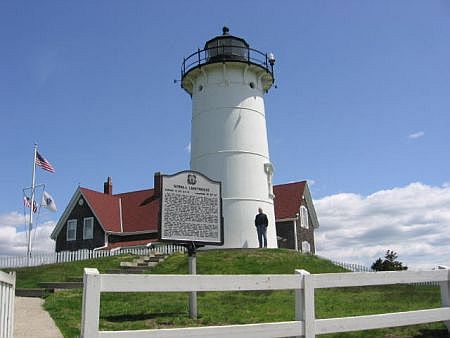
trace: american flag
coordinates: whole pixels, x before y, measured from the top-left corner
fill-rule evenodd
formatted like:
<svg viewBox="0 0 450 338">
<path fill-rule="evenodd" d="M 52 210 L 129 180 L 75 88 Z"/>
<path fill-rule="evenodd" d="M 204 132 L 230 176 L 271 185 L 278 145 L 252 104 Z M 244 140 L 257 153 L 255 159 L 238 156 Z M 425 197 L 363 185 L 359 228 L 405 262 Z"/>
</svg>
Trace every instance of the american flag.
<svg viewBox="0 0 450 338">
<path fill-rule="evenodd" d="M 24 205 L 28 208 L 32 207 L 31 206 L 31 198 L 27 197 L 28 196 L 24 196 Z M 33 201 L 33 211 L 35 214 L 37 210 L 37 206 L 36 201 Z"/>
<path fill-rule="evenodd" d="M 52 165 L 41 155 L 36 150 L 36 159 L 35 163 L 43 169 L 50 172 L 54 173 L 55 171 Z"/>
</svg>

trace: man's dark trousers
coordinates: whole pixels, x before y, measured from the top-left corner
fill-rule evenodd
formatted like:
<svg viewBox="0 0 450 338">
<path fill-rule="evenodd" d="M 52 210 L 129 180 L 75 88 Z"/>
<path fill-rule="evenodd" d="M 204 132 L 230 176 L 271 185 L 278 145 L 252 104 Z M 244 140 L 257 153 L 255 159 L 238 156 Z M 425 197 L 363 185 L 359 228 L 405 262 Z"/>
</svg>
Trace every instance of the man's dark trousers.
<svg viewBox="0 0 450 338">
<path fill-rule="evenodd" d="M 259 247 L 261 248 L 264 246 L 266 249 L 267 245 L 267 235 L 266 237 L 267 230 L 267 226 L 263 225 L 264 224 L 260 224 L 256 226 L 257 228 L 258 239 L 259 243 Z"/>
</svg>

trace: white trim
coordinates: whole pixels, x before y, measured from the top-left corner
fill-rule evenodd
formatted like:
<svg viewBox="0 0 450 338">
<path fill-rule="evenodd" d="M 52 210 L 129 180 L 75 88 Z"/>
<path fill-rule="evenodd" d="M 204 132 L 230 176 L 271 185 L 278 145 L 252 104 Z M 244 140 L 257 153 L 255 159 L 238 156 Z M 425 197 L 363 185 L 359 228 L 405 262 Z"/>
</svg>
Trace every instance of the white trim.
<svg viewBox="0 0 450 338">
<path fill-rule="evenodd" d="M 135 235 L 151 233 L 156 233 L 159 231 L 157 230 L 148 230 L 144 231 L 140 231 L 124 232 L 111 232 L 109 231 L 105 233 L 108 233 L 110 235 L 120 236 Z"/>
<path fill-rule="evenodd" d="M 306 181 L 303 195 L 305 198 L 306 205 L 308 209 L 309 215 L 311 219 L 311 225 L 314 229 L 319 228 L 319 223 L 310 192 L 308 185 Z"/>
<path fill-rule="evenodd" d="M 121 232 L 123 232 L 123 225 L 122 210 L 122 202 L 120 196 L 119 199 L 119 210 L 120 226 Z"/>
<path fill-rule="evenodd" d="M 77 219 L 70 219 L 65 223 L 67 224 L 66 233 L 66 240 L 67 242 L 72 241 L 76 241 L 77 237 L 77 226 L 78 224 Z M 75 226 L 73 230 L 74 230 L 74 237 L 69 237 L 69 233 L 70 229 L 69 230 L 69 225 L 73 225 Z"/>
<path fill-rule="evenodd" d="M 105 249 L 109 246 L 108 239 L 108 234 L 106 231 L 104 234 L 104 245 L 100 247 L 94 248 L 93 251 L 97 251 L 100 250 Z"/>
<path fill-rule="evenodd" d="M 55 240 L 66 223 L 66 222 L 72 211 L 77 204 L 80 197 L 82 197 L 92 213 L 104 232 L 108 232 L 95 212 L 95 209 L 91 205 L 86 197 L 82 192 L 80 187 L 78 187 L 71 199 L 68 205 L 64 211 L 61 217 L 52 232 L 50 237 Z"/>
<path fill-rule="evenodd" d="M 277 219 L 274 221 L 278 222 L 281 222 L 294 221 L 297 219 L 295 218 L 285 218 L 281 219 Z"/>
<path fill-rule="evenodd" d="M 78 202 L 79 197 L 82 196 L 81 192 L 80 187 L 78 187 L 64 211 L 56 225 L 50 236 L 52 240 L 56 240 L 60 232 L 65 225 L 70 215 L 70 213 Z"/>
<path fill-rule="evenodd" d="M 297 232 L 298 220 L 296 219 L 295 218 L 293 222 L 294 228 L 294 237 L 295 245 L 294 247 L 296 251 L 299 251 L 298 244 L 298 237 Z"/>
<path fill-rule="evenodd" d="M 83 219 L 83 240 L 92 239 L 93 239 L 94 231 L 94 217 L 86 217 L 84 218 Z M 86 221 L 91 221 L 91 237 L 87 237 L 86 234 Z"/>
</svg>

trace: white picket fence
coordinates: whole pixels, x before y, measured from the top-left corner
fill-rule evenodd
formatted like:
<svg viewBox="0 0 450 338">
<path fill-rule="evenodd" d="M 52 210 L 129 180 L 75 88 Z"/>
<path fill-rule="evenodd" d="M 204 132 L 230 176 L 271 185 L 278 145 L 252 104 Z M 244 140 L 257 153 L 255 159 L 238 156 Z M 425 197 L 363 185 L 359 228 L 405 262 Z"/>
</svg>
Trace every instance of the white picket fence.
<svg viewBox="0 0 450 338">
<path fill-rule="evenodd" d="M 68 251 L 48 253 L 36 253 L 29 259 L 25 256 L 0 256 L 0 268 L 17 268 L 31 266 L 38 266 L 50 264 L 69 262 L 113 256 L 125 253 L 129 253 L 139 255 L 146 255 L 154 253 L 170 254 L 176 252 L 184 252 L 185 248 L 182 246 L 174 244 L 160 243 L 155 243 L 148 247 L 142 248 L 122 248 L 114 250 L 88 250 Z"/>
<path fill-rule="evenodd" d="M 0 271 L 0 338 L 13 338 L 14 313 L 15 285 L 16 276 L 14 272 L 8 274 L 4 272 Z"/>
<path fill-rule="evenodd" d="M 363 265 L 350 263 L 338 261 L 334 260 L 335 259 L 323 258 L 329 260 L 334 264 L 341 267 L 351 271 L 354 272 L 374 272 L 376 271 L 372 269 Z"/>
<path fill-rule="evenodd" d="M 450 327 L 450 293 L 449 270 L 385 272 L 369 273 L 364 272 L 352 273 L 310 274 L 304 270 L 297 270 L 293 275 L 123 275 L 99 274 L 98 270 L 86 268 L 84 272 L 84 282 L 81 331 L 81 337 L 117 338 L 184 337 L 232 337 L 236 338 L 251 337 L 299 337 L 312 338 L 319 334 L 356 331 L 443 321 Z M 295 321 L 253 324 L 163 329 L 124 331 L 99 331 L 100 301 L 101 292 L 170 292 L 225 291 L 276 290 L 288 290 L 295 289 Z M 315 319 L 315 289 L 376 285 L 405 284 L 429 281 L 439 282 L 441 287 L 442 308 L 341 318 Z"/>
</svg>

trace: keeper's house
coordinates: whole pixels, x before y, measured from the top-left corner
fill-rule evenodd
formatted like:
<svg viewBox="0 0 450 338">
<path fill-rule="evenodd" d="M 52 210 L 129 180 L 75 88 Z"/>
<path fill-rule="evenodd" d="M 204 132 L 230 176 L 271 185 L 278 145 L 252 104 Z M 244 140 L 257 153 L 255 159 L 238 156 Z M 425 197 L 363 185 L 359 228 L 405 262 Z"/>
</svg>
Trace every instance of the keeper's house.
<svg viewBox="0 0 450 338">
<path fill-rule="evenodd" d="M 160 210 L 161 175 L 157 172 L 154 177 L 154 188 L 150 189 L 118 194 L 113 194 L 112 180 L 109 176 L 105 183 L 103 193 L 86 188 L 78 187 L 54 229 L 50 237 L 56 241 L 55 251 L 73 251 L 81 249 L 108 250 L 124 247 L 137 247 L 148 246 L 158 241 L 158 218 Z M 289 248 L 304 252 L 315 253 L 314 231 L 319 225 L 307 182 L 303 181 L 274 186 L 276 228 L 279 248 Z M 254 220 L 249 220 L 251 227 Z"/>
</svg>

